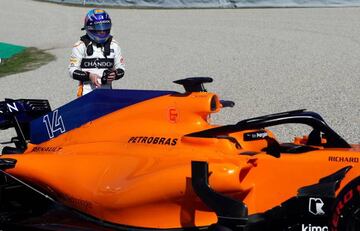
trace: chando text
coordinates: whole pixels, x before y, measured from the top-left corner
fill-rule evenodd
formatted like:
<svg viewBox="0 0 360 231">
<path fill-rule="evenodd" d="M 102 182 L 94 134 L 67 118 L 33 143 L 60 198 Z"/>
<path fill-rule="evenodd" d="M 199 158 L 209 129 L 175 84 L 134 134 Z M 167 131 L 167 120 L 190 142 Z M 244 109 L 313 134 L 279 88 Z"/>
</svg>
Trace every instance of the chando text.
<svg viewBox="0 0 360 231">
<path fill-rule="evenodd" d="M 84 58 L 81 63 L 81 67 L 84 68 L 104 68 L 108 69 L 113 67 L 114 65 L 114 60 L 112 59 L 99 58 L 97 59 L 88 59 Z"/>
<path fill-rule="evenodd" d="M 306 224 L 302 224 L 301 228 L 302 226 L 302 229 L 300 230 L 305 231 L 327 231 L 330 229 L 326 226 L 314 226 L 310 224 L 304 225 Z"/>
<path fill-rule="evenodd" d="M 128 143 L 134 143 L 151 144 L 164 145 L 175 146 L 177 143 L 178 139 L 176 138 L 161 137 L 157 137 L 149 136 L 151 137 L 143 136 L 138 136 L 134 137 L 130 137 L 128 141 Z"/>
</svg>

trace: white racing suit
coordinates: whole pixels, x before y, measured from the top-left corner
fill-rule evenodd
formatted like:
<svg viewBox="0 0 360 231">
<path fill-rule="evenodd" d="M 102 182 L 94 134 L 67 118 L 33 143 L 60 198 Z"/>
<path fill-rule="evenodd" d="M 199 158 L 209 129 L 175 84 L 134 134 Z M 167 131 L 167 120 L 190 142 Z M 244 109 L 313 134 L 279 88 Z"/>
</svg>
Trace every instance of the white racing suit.
<svg viewBox="0 0 360 231">
<path fill-rule="evenodd" d="M 121 48 L 115 40 L 111 38 L 102 46 L 92 43 L 85 34 L 73 47 L 71 56 L 70 60 L 69 71 L 70 77 L 74 79 L 79 80 L 79 86 L 77 96 L 81 96 L 87 94 L 97 87 L 89 80 L 89 73 L 93 73 L 98 75 L 101 77 L 97 80 L 101 83 L 101 78 L 105 70 L 109 70 L 116 71 L 116 79 L 123 77 L 125 69 L 124 59 L 121 54 Z M 112 88 L 111 84 L 105 83 L 101 85 L 101 88 Z"/>
</svg>

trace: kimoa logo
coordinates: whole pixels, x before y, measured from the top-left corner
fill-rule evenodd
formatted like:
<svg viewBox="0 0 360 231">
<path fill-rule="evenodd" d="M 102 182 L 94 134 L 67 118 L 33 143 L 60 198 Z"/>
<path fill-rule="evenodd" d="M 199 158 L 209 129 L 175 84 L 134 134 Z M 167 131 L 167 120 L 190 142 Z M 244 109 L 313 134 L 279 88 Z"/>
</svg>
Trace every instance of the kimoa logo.
<svg viewBox="0 0 360 231">
<path fill-rule="evenodd" d="M 321 199 L 322 198 L 309 198 L 309 212 L 314 215 L 324 215 L 325 213 L 323 209 L 324 203 Z"/>
<path fill-rule="evenodd" d="M 305 231 L 327 231 L 329 230 L 327 226 L 312 226 L 311 224 L 307 224 L 309 225 L 302 224 L 302 229 L 300 230 Z"/>
</svg>

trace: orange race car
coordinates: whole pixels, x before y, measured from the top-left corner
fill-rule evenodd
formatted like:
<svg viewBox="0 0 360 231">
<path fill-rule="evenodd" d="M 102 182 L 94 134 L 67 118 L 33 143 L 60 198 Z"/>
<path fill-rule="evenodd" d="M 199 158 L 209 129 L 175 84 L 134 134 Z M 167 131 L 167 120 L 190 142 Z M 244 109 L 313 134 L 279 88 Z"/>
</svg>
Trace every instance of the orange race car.
<svg viewBox="0 0 360 231">
<path fill-rule="evenodd" d="M 52 111 L 47 100 L 21 99 L 17 100 L 7 99 L 0 103 L 0 129 L 15 128 L 17 135 L 9 141 L 14 144 L 3 147 L 0 162 L 0 230 L 121 230 L 136 231 L 159 230 L 193 230 L 238 231 L 277 230 L 321 231 L 335 230 L 360 231 L 360 226 L 360 145 L 350 145 L 326 124 L 319 114 L 303 110 L 291 111 L 248 119 L 232 125 L 212 125 L 209 121 L 210 114 L 218 112 L 224 107 L 233 106 L 233 102 L 220 100 L 217 94 L 206 92 L 203 83 L 212 82 L 211 78 L 185 78 L 174 82 L 185 86 L 185 92 L 138 90 L 96 90 Z M 294 138 L 293 143 L 280 143 L 269 127 L 293 123 L 306 125 L 312 130 L 308 135 Z"/>
</svg>

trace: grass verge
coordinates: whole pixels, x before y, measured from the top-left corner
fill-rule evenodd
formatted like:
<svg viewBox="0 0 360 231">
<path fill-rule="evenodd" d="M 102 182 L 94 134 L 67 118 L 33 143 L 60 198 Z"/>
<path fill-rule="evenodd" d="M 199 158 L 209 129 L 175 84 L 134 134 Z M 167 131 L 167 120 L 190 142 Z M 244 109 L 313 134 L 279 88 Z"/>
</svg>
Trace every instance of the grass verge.
<svg viewBox="0 0 360 231">
<path fill-rule="evenodd" d="M 44 51 L 33 47 L 28 47 L 30 48 L 27 48 L 22 52 L 8 59 L 2 60 L 0 64 L 0 77 L 1 77 L 12 74 L 29 71 L 29 70 L 33 70 L 54 60 L 55 60 L 55 56 Z"/>
</svg>

